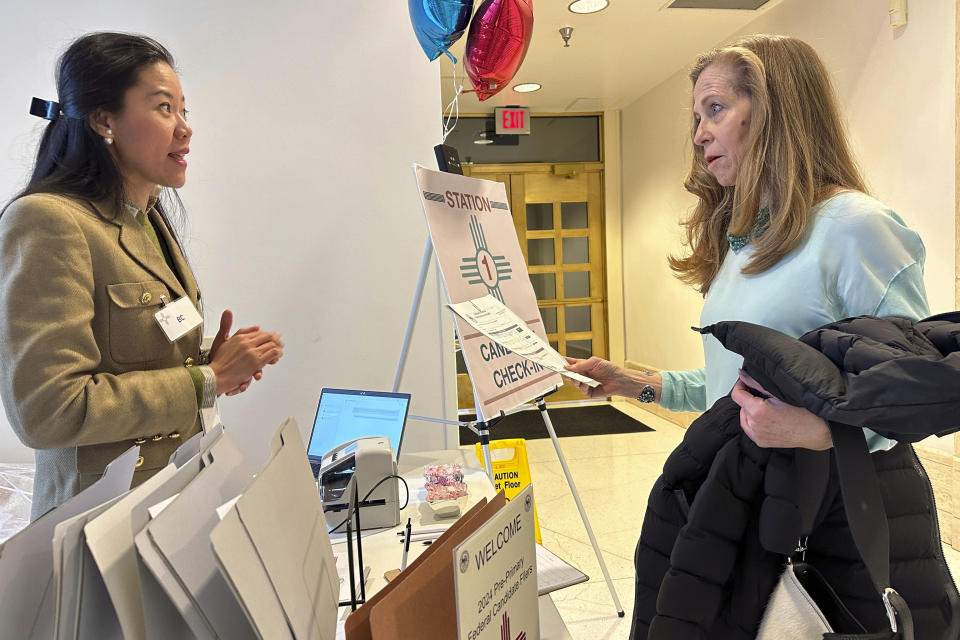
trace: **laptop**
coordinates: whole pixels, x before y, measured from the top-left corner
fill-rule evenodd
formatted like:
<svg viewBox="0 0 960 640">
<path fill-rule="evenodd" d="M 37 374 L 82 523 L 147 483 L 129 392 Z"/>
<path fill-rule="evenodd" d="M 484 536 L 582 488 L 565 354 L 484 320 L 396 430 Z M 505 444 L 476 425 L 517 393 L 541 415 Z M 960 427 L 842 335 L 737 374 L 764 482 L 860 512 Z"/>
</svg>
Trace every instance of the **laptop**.
<svg viewBox="0 0 960 640">
<path fill-rule="evenodd" d="M 407 393 L 400 393 L 323 388 L 320 397 L 307 451 L 308 458 L 315 478 L 319 473 L 322 465 L 333 461 L 323 459 L 324 455 L 340 445 L 366 436 L 384 436 L 388 438 L 397 458 L 401 451 L 403 432 L 411 396 Z"/>
</svg>

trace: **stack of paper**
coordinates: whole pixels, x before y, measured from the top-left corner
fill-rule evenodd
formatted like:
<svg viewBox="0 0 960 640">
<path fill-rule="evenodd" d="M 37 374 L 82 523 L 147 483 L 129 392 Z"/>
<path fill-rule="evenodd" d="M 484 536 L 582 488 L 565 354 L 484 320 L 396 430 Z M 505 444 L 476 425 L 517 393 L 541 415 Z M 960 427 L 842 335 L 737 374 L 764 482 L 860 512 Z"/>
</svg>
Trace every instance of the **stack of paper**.
<svg viewBox="0 0 960 640">
<path fill-rule="evenodd" d="M 245 489 L 253 476 L 236 443 L 229 434 L 225 434 L 200 456 L 203 467 L 169 504 L 135 536 L 136 549 L 148 571 L 141 573 L 158 584 L 147 587 L 152 594 L 165 593 L 194 636 L 201 638 L 257 638 L 241 608 L 218 569 L 210 544 L 210 534 L 219 522 L 215 508 Z M 170 606 L 161 600 L 154 600 L 161 608 L 169 611 Z"/>
<path fill-rule="evenodd" d="M 58 524 L 113 499 L 129 489 L 140 447 L 133 447 L 108 465 L 102 477 L 90 487 L 40 518 L 0 546 L 0 618 L 3 622 L 3 637 L 23 639 L 53 637 L 55 630 L 56 585 L 54 581 L 54 552 L 51 542 Z"/>
<path fill-rule="evenodd" d="M 335 636 L 339 581 L 321 502 L 298 428 L 294 420 L 288 420 L 280 427 L 272 442 L 272 457 L 226 513 L 210 537 L 219 568 L 256 632 L 261 638 L 333 640 Z"/>
<path fill-rule="evenodd" d="M 159 588 L 154 592 L 146 589 L 141 574 L 144 570 L 135 550 L 134 535 L 148 523 L 150 505 L 176 494 L 197 475 L 201 467 L 198 452 L 209 447 L 222 432 L 222 428 L 215 432 L 200 434 L 183 444 L 171 458 L 171 464 L 137 487 L 74 516 L 63 519 L 56 526 L 52 537 L 54 606 L 51 617 L 37 620 L 52 621 L 54 638 L 113 638 L 182 637 L 190 632 L 180 615 L 156 603 L 169 601 L 165 592 Z M 51 513 L 61 518 L 69 502 Z M 122 486 L 126 489 L 131 481 L 128 476 Z"/>
<path fill-rule="evenodd" d="M 41 518 L 0 547 L 0 618 L 3 622 L 2 637 L 75 639 L 222 638 L 238 639 L 275 638 L 334 640 L 340 586 L 321 502 L 296 424 L 291 420 L 284 423 L 273 438 L 273 455 L 255 480 L 233 438 L 219 428 L 186 441 L 171 458 L 170 464 L 134 489 L 129 489 L 140 448 L 135 446 L 111 463 L 97 483 Z"/>
</svg>

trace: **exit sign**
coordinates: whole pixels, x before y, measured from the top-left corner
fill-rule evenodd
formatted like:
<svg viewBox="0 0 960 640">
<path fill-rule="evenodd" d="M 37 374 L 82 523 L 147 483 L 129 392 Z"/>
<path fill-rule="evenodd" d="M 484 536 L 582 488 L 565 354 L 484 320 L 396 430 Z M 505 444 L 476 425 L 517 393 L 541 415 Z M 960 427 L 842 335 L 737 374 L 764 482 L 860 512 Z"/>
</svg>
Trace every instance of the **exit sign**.
<svg viewBox="0 0 960 640">
<path fill-rule="evenodd" d="M 530 109 L 525 107 L 497 107 L 494 114 L 495 126 L 495 134 L 500 135 L 509 134 L 513 135 L 522 134 L 530 134 Z"/>
</svg>

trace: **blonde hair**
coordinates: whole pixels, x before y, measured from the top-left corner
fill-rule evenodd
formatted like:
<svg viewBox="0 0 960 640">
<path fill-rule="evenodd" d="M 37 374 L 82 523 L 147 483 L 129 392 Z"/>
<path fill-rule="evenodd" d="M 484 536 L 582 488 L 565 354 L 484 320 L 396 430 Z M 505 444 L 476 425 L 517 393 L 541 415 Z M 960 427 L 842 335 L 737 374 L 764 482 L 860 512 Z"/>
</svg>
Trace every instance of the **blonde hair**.
<svg viewBox="0 0 960 640">
<path fill-rule="evenodd" d="M 693 164 L 683 186 L 700 199 L 691 215 L 683 223 L 690 254 L 685 257 L 669 256 L 669 262 L 677 277 L 706 294 L 728 250 L 727 232 L 743 236 L 750 232 L 764 196 L 771 216 L 769 229 L 758 238 L 751 239 L 756 251 L 742 273 L 757 274 L 771 268 L 802 241 L 812 206 L 839 188 L 867 191 L 850 149 L 837 99 L 826 69 L 811 45 L 787 36 L 754 35 L 699 56 L 689 75 L 694 86 L 703 70 L 712 65 L 725 65 L 731 71 L 735 92 L 750 99 L 751 111 L 746 147 L 733 188 L 721 186 L 707 168 L 702 148 L 694 144 Z M 694 119 L 691 136 L 696 136 L 697 123 Z"/>
</svg>

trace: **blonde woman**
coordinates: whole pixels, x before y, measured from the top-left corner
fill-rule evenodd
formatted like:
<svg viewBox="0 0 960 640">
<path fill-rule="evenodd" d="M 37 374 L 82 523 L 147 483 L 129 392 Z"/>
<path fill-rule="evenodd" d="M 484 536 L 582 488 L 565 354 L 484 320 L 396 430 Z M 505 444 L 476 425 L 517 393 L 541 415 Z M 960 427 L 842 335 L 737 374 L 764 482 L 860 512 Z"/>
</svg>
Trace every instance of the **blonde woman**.
<svg viewBox="0 0 960 640">
<path fill-rule="evenodd" d="M 894 212 L 868 194 L 851 152 L 828 73 L 812 47 L 790 37 L 758 35 L 701 55 L 690 73 L 693 89 L 693 164 L 684 186 L 700 200 L 685 223 L 688 254 L 669 258 L 676 275 L 705 295 L 700 326 L 723 321 L 744 321 L 773 328 L 795 337 L 839 319 L 860 315 L 899 316 L 915 321 L 929 315 L 923 280 L 924 245 Z M 675 410 L 710 411 L 693 424 L 651 491 L 635 558 L 637 577 L 631 638 L 692 638 L 753 639 L 784 558 L 765 550 L 754 504 L 716 501 L 716 483 L 701 494 L 722 462 L 744 463 L 730 472 L 742 480 L 752 468 L 746 457 L 722 457 L 712 449 L 730 433 L 721 428 L 730 420 L 761 448 L 829 450 L 833 445 L 827 425 L 817 415 L 774 398 L 740 370 L 743 360 L 710 336 L 704 336 L 705 368 L 648 375 L 624 369 L 602 359 L 570 360 L 570 369 L 601 381 L 599 388 L 581 388 L 590 397 L 631 396 Z M 865 429 L 874 464 L 882 468 L 889 504 L 894 585 L 908 601 L 919 630 L 937 637 L 958 618 L 960 600 L 939 550 L 935 510 L 918 480 L 923 475 L 913 464 L 909 448 Z M 831 495 L 832 512 L 810 533 L 806 557 L 823 572 L 844 603 L 867 628 L 883 629 L 886 618 L 850 537 L 841 503 Z M 694 511 L 716 515 L 708 520 L 717 538 L 701 538 L 686 527 Z M 729 531 L 746 532 L 735 540 L 722 537 Z"/>
<path fill-rule="evenodd" d="M 810 45 L 791 37 L 754 35 L 700 56 L 689 75 L 693 84 L 692 166 L 684 186 L 700 200 L 685 223 L 689 255 L 668 259 L 677 276 L 705 295 L 700 327 L 724 320 L 740 320 L 768 326 L 795 337 L 830 322 L 857 315 L 898 316 L 916 320 L 929 315 L 923 279 L 924 245 L 895 212 L 868 195 L 848 142 L 834 90 L 822 61 Z M 589 397 L 628 396 L 678 411 L 704 411 L 733 388 L 733 399 L 742 406 L 741 423 L 746 432 L 759 446 L 825 449 L 832 445 L 825 422 L 807 412 L 772 399 L 764 401 L 746 391 L 739 369 L 743 359 L 723 348 L 713 336 L 703 336 L 705 368 L 648 375 L 619 367 L 602 359 L 570 360 L 570 369 L 602 381 L 601 387 L 580 389 Z M 868 443 L 873 451 L 889 449 L 896 443 L 868 431 Z"/>
</svg>

